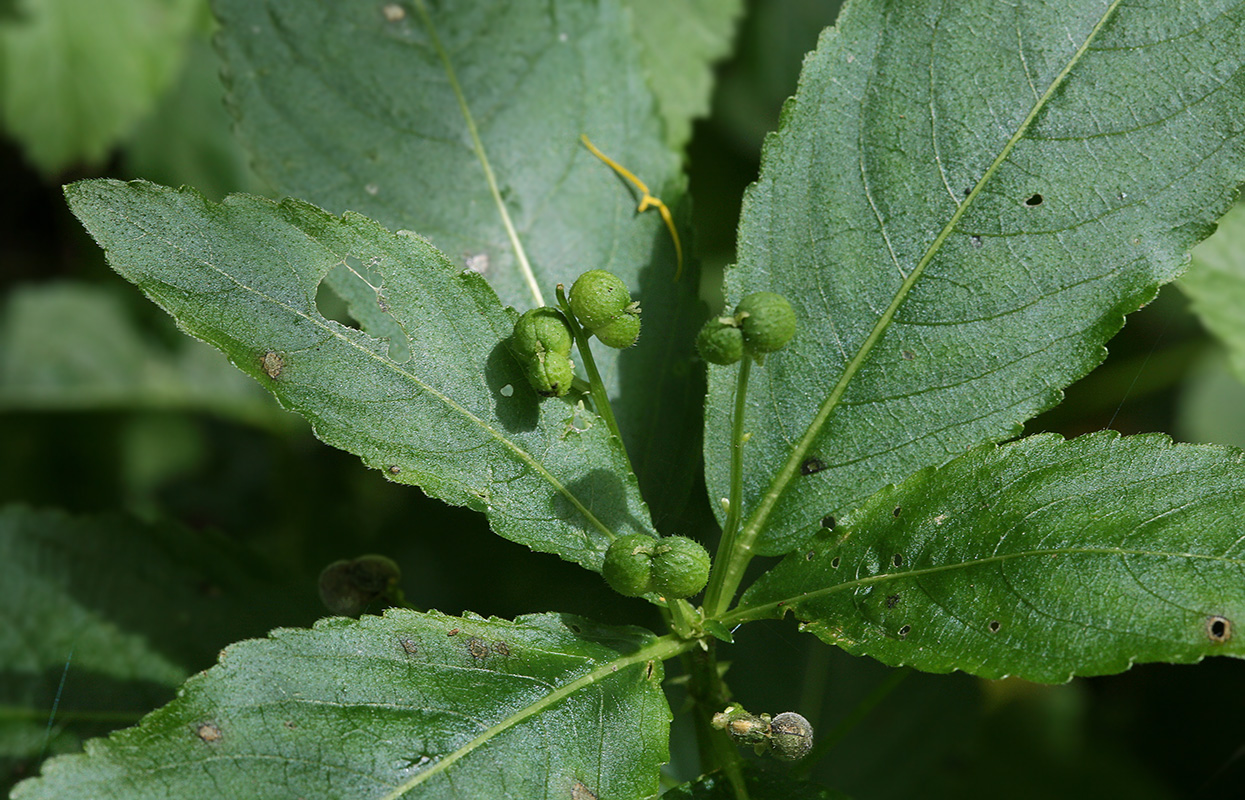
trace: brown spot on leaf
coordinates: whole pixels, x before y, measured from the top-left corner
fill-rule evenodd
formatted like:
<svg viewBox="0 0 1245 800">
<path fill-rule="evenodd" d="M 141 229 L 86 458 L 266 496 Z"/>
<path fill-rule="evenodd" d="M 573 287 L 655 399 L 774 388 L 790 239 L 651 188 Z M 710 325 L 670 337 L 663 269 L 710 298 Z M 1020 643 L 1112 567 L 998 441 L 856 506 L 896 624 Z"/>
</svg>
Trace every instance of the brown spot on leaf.
<svg viewBox="0 0 1245 800">
<path fill-rule="evenodd" d="M 1214 615 L 1207 618 L 1206 625 L 1206 632 L 1211 641 L 1217 644 L 1226 642 L 1232 637 L 1232 626 L 1231 622 L 1228 618 L 1218 615 Z"/>
<path fill-rule="evenodd" d="M 590 790 L 580 781 L 576 780 L 573 784 L 571 790 L 571 800 L 598 800 L 597 795 Z"/>
<path fill-rule="evenodd" d="M 489 647 L 482 639 L 475 637 L 470 637 L 466 643 L 466 649 L 469 655 L 476 661 L 483 661 L 490 653 Z"/>
<path fill-rule="evenodd" d="M 445 634 L 449 637 L 455 636 L 460 632 L 460 628 L 454 628 L 450 630 Z"/>
<path fill-rule="evenodd" d="M 800 469 L 800 474 L 806 476 L 811 475 L 826 469 L 826 465 L 821 459 L 814 457 L 808 457 L 802 463 Z"/>
<path fill-rule="evenodd" d="M 196 734 L 203 742 L 212 743 L 219 741 L 222 737 L 222 732 L 216 724 L 208 722 L 199 724 L 196 729 Z"/>
<path fill-rule="evenodd" d="M 400 643 L 404 651 L 409 654 L 414 655 L 418 653 L 418 645 L 413 640 L 408 637 L 401 637 Z"/>
<path fill-rule="evenodd" d="M 504 657 L 508 657 L 511 655 L 511 651 L 508 645 L 503 641 L 497 641 L 492 645 L 493 652 Z"/>
<path fill-rule="evenodd" d="M 284 367 L 284 360 L 282 356 L 274 351 L 268 351 L 261 357 L 261 367 L 270 379 L 276 380 L 282 372 Z"/>
<path fill-rule="evenodd" d="M 393 475 L 397 475 L 401 473 L 401 467 L 398 465 L 392 465 L 388 467 L 388 472 Z"/>
</svg>

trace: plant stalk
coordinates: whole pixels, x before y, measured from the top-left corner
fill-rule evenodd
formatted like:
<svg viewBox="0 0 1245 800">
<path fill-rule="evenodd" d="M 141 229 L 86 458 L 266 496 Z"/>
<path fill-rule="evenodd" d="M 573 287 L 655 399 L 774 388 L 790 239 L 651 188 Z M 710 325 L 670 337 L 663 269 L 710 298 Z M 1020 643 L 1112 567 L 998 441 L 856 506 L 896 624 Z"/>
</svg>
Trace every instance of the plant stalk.
<svg viewBox="0 0 1245 800">
<path fill-rule="evenodd" d="M 738 583 L 738 578 L 728 587 L 726 578 L 730 575 L 742 575 L 743 568 L 751 556 L 747 552 L 741 556 L 736 554 L 736 541 L 742 517 L 743 450 L 745 434 L 746 395 L 752 360 L 746 355 L 740 364 L 737 381 L 733 414 L 730 462 L 730 479 L 727 515 L 705 598 L 704 606 L 707 617 L 716 617 L 724 612 L 732 599 Z M 743 558 L 743 564 L 736 568 L 733 563 L 739 558 Z"/>
<path fill-rule="evenodd" d="M 566 318 L 584 364 L 589 380 L 589 388 L 595 411 L 605 422 L 608 428 L 617 440 L 628 470 L 634 472 L 629 456 L 605 388 L 591 351 L 590 336 L 578 322 L 571 310 L 566 295 L 564 285 L 559 283 L 556 287 L 556 294 L 560 309 Z"/>
</svg>

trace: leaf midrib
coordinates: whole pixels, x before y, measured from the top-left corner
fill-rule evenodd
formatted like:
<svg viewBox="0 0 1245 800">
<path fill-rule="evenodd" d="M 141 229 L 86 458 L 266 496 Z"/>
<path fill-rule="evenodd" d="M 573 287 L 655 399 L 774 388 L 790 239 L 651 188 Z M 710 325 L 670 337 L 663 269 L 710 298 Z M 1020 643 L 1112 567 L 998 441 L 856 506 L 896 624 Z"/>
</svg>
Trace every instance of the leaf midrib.
<svg viewBox="0 0 1245 800">
<path fill-rule="evenodd" d="M 721 618 L 722 624 L 729 626 L 748 621 L 767 618 L 780 609 L 792 608 L 805 601 L 865 586 L 958 570 L 1021 558 L 1068 555 L 1092 555 L 1149 556 L 1176 559 L 1193 559 L 1245 567 L 1245 559 L 1232 558 L 1222 555 L 1109 547 L 1070 547 L 1027 550 L 900 572 L 887 572 L 856 579 L 820 589 L 798 592 L 779 600 L 753 606 L 741 606 Z"/>
<path fill-rule="evenodd" d="M 593 514 L 571 491 L 546 469 L 540 461 L 503 435 L 485 421 L 452 399 L 421 380 L 417 376 L 394 363 L 365 348 L 339 331 L 332 328 L 326 322 L 250 286 L 216 265 L 194 255 L 175 242 L 163 238 L 137 220 L 125 217 L 128 224 L 177 251 L 193 263 L 199 263 L 243 289 L 306 320 L 335 338 L 346 343 L 358 352 L 365 354 L 385 367 L 408 379 L 420 389 L 435 397 L 448 407 L 470 421 L 508 449 L 521 461 L 530 467 L 564 497 L 597 529 L 612 540 L 617 538 L 617 534 Z"/>
<path fill-rule="evenodd" d="M 663 661 L 689 649 L 694 645 L 694 641 L 681 641 L 673 634 L 656 640 L 632 654 L 608 661 L 581 677 L 551 692 L 540 699 L 497 723 L 454 751 L 441 758 L 437 763 L 413 776 L 385 796 L 380 800 L 395 800 L 425 781 L 442 772 L 493 738 L 584 688 L 606 677 L 620 674 L 622 670 L 645 661 Z"/>
<path fill-rule="evenodd" d="M 843 372 L 840 378 L 784 464 L 771 483 L 761 501 L 743 525 L 738 546 L 744 565 L 750 559 L 757 536 L 791 481 L 799 472 L 800 467 L 852 380 L 862 367 L 917 281 L 973 202 L 1027 132 L 1033 122 L 1081 59 L 1123 0 L 1113 0 L 1065 66 L 1036 101 L 1023 121 L 927 249 L 916 266 L 903 282 L 888 306 Z"/>
<path fill-rule="evenodd" d="M 501 194 L 490 162 L 469 107 L 448 54 L 442 44 L 434 24 L 423 0 L 415 0 L 421 18 L 429 34 L 430 40 L 445 71 L 471 138 L 474 152 L 482 167 L 494 203 L 515 253 L 516 259 L 523 277 L 538 307 L 546 305 L 525 251 Z"/>
</svg>

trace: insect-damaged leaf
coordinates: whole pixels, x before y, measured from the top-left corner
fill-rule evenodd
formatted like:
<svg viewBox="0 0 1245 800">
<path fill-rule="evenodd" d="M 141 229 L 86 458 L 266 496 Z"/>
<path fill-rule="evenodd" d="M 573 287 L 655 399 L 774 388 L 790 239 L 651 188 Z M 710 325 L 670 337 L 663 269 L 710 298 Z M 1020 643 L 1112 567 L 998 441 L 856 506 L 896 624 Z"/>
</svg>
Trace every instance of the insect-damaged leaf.
<svg viewBox="0 0 1245 800">
<path fill-rule="evenodd" d="M 278 629 L 268 639 L 239 642 L 223 652 L 220 664 L 186 682 L 176 700 L 144 718 L 136 727 L 87 743 L 86 754 L 56 758 L 45 765 L 44 777 L 20 785 L 14 798 L 156 798 L 224 796 L 392 798 L 529 797 L 649 797 L 658 791 L 658 767 L 666 761 L 670 712 L 661 687 L 662 661 L 676 645 L 635 628 L 610 628 L 577 618 L 543 614 L 509 621 L 390 610 L 384 617 L 322 619 L 312 630 Z"/>
<path fill-rule="evenodd" d="M 482 273 L 504 303 L 520 310 L 554 303 L 554 289 L 591 268 L 607 269 L 623 278 L 644 310 L 639 344 L 622 352 L 598 345 L 595 354 L 637 474 L 658 520 L 683 515 L 698 466 L 703 378 L 693 365 L 692 341 L 702 316 L 694 265 L 675 283 L 675 250 L 657 212 L 637 213 L 638 194 L 585 148 L 582 134 L 632 171 L 677 212 L 685 189 L 678 156 L 662 140 L 662 126 L 627 16 L 617 0 L 555 0 L 549 3 L 493 3 L 351 0 L 215 0 L 230 107 L 258 172 L 280 192 L 304 199 L 335 213 L 359 211 L 393 230 L 408 229 L 424 235 L 456 264 Z"/>
<path fill-rule="evenodd" d="M 1241 181 L 1245 124 L 1245 5 L 1238 1 L 1147 4 L 1108 0 L 1048 0 L 1019 3 L 862 0 L 849 5 L 806 62 L 799 89 L 765 150 L 761 180 L 746 196 L 739 235 L 739 265 L 727 273 L 730 302 L 758 289 L 784 293 L 796 307 L 800 328 L 788 350 L 773 355 L 753 374 L 748 406 L 743 537 L 764 554 L 784 554 L 812 535 L 824 515 L 849 510 L 877 489 L 980 443 L 1017 434 L 1021 423 L 1060 400 L 1060 390 L 1103 360 L 1103 345 L 1134 311 L 1180 271 L 1189 248 L 1208 233 Z M 727 496 L 732 378 L 728 369 L 711 370 L 705 448 L 711 497 Z"/>
<path fill-rule="evenodd" d="M 1048 434 L 999 447 L 988 445 L 875 494 L 843 523 L 787 558 L 744 593 L 739 616 L 780 616 L 789 611 L 817 636 L 852 653 L 935 672 L 960 670 L 991 678 L 1013 675 L 1036 682 L 1062 682 L 1073 676 L 1121 672 L 1137 661 L 1195 662 L 1208 655 L 1245 655 L 1245 482 L 1245 453 L 1232 447 L 1176 445 L 1161 435 L 1124 437 L 1109 431 L 1068 441 Z"/>
<path fill-rule="evenodd" d="M 176 191 L 144 182 L 87 181 L 66 187 L 71 208 L 106 250 L 112 266 L 170 313 L 184 330 L 222 349 L 239 368 L 256 378 L 286 405 L 310 419 L 319 438 L 358 455 L 396 481 L 418 485 L 434 497 L 486 512 L 495 531 L 508 538 L 596 569 L 615 534 L 650 531 L 649 516 L 616 442 L 599 419 L 566 401 L 539 401 L 506 344 L 516 317 L 477 274 L 458 270 L 425 241 L 413 235 L 393 234 L 358 214 L 337 218 L 305 203 L 235 195 L 216 205 L 190 190 Z M 394 358 L 395 345 L 325 318 L 315 304 L 318 286 L 331 270 L 344 267 L 375 280 L 372 302 L 384 314 L 406 360 Z"/>
</svg>

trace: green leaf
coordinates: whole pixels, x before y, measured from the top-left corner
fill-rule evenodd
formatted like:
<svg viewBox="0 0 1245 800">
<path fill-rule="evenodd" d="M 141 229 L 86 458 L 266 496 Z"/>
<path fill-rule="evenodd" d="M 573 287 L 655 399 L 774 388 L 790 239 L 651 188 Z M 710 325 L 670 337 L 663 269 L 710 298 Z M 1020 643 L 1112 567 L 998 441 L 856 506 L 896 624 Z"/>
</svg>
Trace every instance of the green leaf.
<svg viewBox="0 0 1245 800">
<path fill-rule="evenodd" d="M 619 534 L 652 531 L 647 512 L 617 444 L 597 417 L 564 401 L 540 402 L 506 344 L 516 318 L 477 274 L 457 269 L 426 241 L 409 234 L 393 234 L 360 215 L 333 216 L 300 201 L 275 202 L 237 194 L 216 205 L 190 189 L 177 191 L 142 182 L 84 181 L 65 188 L 71 208 L 107 252 L 111 265 L 173 316 L 186 332 L 210 342 L 277 396 L 282 404 L 306 416 L 321 439 L 355 454 L 396 481 L 418 485 L 434 497 L 486 512 L 495 531 L 507 538 L 598 570 L 609 543 Z M 406 362 L 396 361 L 387 342 L 325 318 L 316 307 L 317 286 L 332 269 L 347 264 L 377 277 L 372 301 L 409 341 L 402 344 Z"/>
<path fill-rule="evenodd" d="M 125 516 L 72 517 L 60 512 L 7 507 L 0 511 L 0 608 L 6 609 L 4 624 L 0 624 L 0 758 L 37 758 L 50 734 L 52 753 L 79 735 L 96 735 L 128 722 L 173 697 L 173 689 L 193 672 L 213 664 L 221 647 L 240 637 L 258 634 L 279 623 L 303 620 L 297 600 L 314 609 L 314 595 L 294 592 L 254 558 L 211 532 L 191 532 L 176 525 L 143 523 Z M 0 773 L 0 785 L 10 776 Z"/>
<path fill-rule="evenodd" d="M 742 0 L 694 0 L 679 2 L 664 0 L 622 0 L 630 9 L 634 31 L 642 53 L 641 61 L 647 68 L 648 81 L 656 97 L 659 110 L 665 124 L 667 142 L 672 149 L 683 149 L 691 136 L 691 121 L 707 114 L 713 86 L 712 64 L 729 53 L 736 25 L 743 12 Z"/>
<path fill-rule="evenodd" d="M 88 284 L 67 282 L 21 286 L 10 292 L 0 318 L 0 410 L 54 410 L 177 409 L 200 410 L 267 427 L 288 428 L 293 419 L 209 347 L 182 337 L 171 350 L 158 342 L 151 332 L 142 330 L 113 291 Z"/>
<path fill-rule="evenodd" d="M 601 347 L 594 351 L 645 495 L 660 519 L 683 515 L 699 464 L 703 378 L 694 366 L 692 341 L 703 318 L 693 264 L 676 284 L 672 240 L 657 212 L 636 214 L 638 195 L 580 142 L 582 134 L 645 181 L 683 219 L 679 205 L 686 187 L 677 156 L 662 142 L 661 125 L 625 12 L 616 0 L 494 4 L 309 0 L 215 0 L 230 105 L 259 174 L 281 193 L 299 197 L 335 213 L 359 211 L 393 230 L 417 230 L 458 265 L 484 274 L 504 303 L 520 310 L 554 303 L 554 287 L 593 267 L 620 275 L 644 309 L 640 344 L 623 352 Z"/>
<path fill-rule="evenodd" d="M 728 272 L 727 294 L 732 303 L 757 289 L 784 293 L 795 306 L 801 327 L 791 345 L 754 373 L 748 399 L 743 544 L 762 554 L 786 553 L 814 534 L 822 517 L 847 511 L 879 488 L 978 444 L 1018 434 L 1022 422 L 1059 401 L 1063 388 L 1098 364 L 1125 315 L 1154 297 L 1158 285 L 1178 275 L 1190 247 L 1208 234 L 1241 180 L 1245 97 L 1245 6 L 1238 2 L 1134 4 L 1116 0 L 1069 0 L 1004 4 L 983 0 L 954 4 L 863 0 L 849 5 L 806 62 L 799 89 L 765 150 L 761 181 L 746 196 L 739 234 L 739 265 Z M 727 496 L 732 371 L 714 368 L 710 377 L 705 449 L 711 497 Z"/>
<path fill-rule="evenodd" d="M 1105 432 L 1069 441 L 1045 434 L 1000 447 L 988 445 L 877 493 L 841 525 L 790 556 L 751 586 L 726 622 L 791 613 L 821 639 L 893 666 L 906 665 L 933 672 L 960 670 L 992 679 L 1011 674 L 1034 682 L 1059 683 L 1073 676 L 1122 672 L 1138 661 L 1197 662 L 1207 655 L 1245 655 L 1245 591 L 1242 528 L 1245 523 L 1245 453 L 1229 447 L 1176 445 L 1160 434 L 1127 437 Z"/>
<path fill-rule="evenodd" d="M 0 120 L 5 130 L 22 144 L 29 160 L 44 173 L 53 173 L 80 162 L 102 161 L 111 147 L 126 134 L 175 78 L 184 54 L 186 38 L 202 6 L 202 0 L 111 0 L 105 4 L 92 0 L 20 0 L 17 19 L 0 21 Z"/>
<path fill-rule="evenodd" d="M 1232 373 L 1226 354 L 1217 348 L 1212 352 L 1197 360 L 1189 371 L 1188 378 L 1183 382 L 1175 411 L 1175 436 L 1181 440 L 1199 443 L 1216 443 L 1245 448 L 1245 417 L 1240 412 L 1245 406 L 1245 385 Z"/>
<path fill-rule="evenodd" d="M 1237 205 L 1221 219 L 1217 232 L 1194 250 L 1191 267 L 1179 283 L 1191 298 L 1191 306 L 1211 333 L 1220 339 L 1228 349 L 1233 369 L 1240 380 L 1245 381 L 1245 294 L 1245 206 Z"/>
<path fill-rule="evenodd" d="M 206 35 L 191 37 L 185 65 L 177 82 L 158 102 L 152 114 L 143 121 L 125 145 L 124 162 L 127 175 L 169 185 L 192 185 L 214 201 L 236 190 L 263 194 L 266 188 L 250 169 L 247 155 L 232 134 L 230 116 L 221 101 L 223 91 L 219 77 L 219 64 Z"/>
<path fill-rule="evenodd" d="M 543 614 L 511 621 L 391 610 L 383 617 L 322 619 L 312 630 L 276 630 L 268 639 L 240 642 L 224 651 L 219 665 L 187 682 L 177 699 L 133 728 L 87 744 L 87 755 L 57 758 L 46 765 L 43 779 L 22 784 L 13 795 L 23 799 L 75 796 L 138 798 L 249 796 L 385 798 L 516 797 L 649 797 L 657 792 L 659 766 L 666 760 L 670 712 L 662 690 L 662 660 L 681 646 L 636 628 L 608 628 L 577 618 Z"/>
<path fill-rule="evenodd" d="M 847 795 L 831 790 L 810 782 L 793 780 L 777 770 L 767 770 L 748 764 L 744 770 L 745 782 L 750 800 L 847 800 Z M 737 796 L 729 780 L 720 773 L 714 773 L 673 789 L 661 796 L 667 800 L 735 800 Z"/>
</svg>

